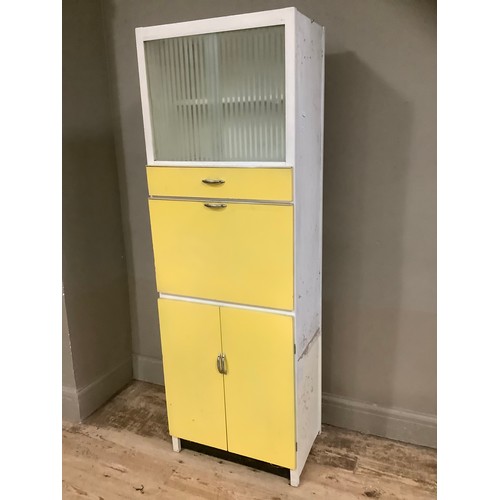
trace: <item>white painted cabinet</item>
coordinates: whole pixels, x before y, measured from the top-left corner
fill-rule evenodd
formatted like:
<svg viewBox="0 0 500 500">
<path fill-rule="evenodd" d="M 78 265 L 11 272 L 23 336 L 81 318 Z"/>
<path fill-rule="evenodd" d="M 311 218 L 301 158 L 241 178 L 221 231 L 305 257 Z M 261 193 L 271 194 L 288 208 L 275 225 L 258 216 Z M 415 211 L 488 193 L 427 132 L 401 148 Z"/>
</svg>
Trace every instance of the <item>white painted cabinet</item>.
<svg viewBox="0 0 500 500">
<path fill-rule="evenodd" d="M 292 8 L 261 12 L 136 29 L 137 47 L 147 160 L 147 172 L 169 424 L 175 449 L 179 450 L 182 438 L 290 468 L 291 484 L 296 486 L 321 422 L 321 288 L 324 55 L 324 28 Z"/>
</svg>

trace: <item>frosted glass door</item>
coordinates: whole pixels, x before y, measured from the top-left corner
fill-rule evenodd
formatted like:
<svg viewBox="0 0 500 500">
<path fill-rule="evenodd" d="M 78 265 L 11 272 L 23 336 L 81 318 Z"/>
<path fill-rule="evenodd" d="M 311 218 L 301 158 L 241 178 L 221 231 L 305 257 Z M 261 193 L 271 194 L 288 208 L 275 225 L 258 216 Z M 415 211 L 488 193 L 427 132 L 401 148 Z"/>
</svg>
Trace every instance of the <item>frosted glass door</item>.
<svg viewBox="0 0 500 500">
<path fill-rule="evenodd" d="M 284 25 L 260 28 L 156 40 L 145 42 L 145 54 L 155 161 L 285 161 L 285 68 Z"/>
</svg>

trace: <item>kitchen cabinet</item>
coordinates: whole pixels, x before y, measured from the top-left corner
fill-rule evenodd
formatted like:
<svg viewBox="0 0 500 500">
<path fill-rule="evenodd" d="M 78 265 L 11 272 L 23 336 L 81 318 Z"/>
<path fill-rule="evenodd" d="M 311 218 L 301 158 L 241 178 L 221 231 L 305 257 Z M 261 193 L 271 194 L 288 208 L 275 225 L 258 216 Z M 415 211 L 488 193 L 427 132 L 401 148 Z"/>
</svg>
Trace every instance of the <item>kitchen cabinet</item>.
<svg viewBox="0 0 500 500">
<path fill-rule="evenodd" d="M 175 450 L 180 452 L 182 438 L 290 469 L 290 483 L 296 486 L 312 445 L 321 427 L 321 291 L 324 28 L 292 8 L 261 12 L 136 29 L 137 49 L 147 162 L 146 169 L 169 428 Z"/>
</svg>

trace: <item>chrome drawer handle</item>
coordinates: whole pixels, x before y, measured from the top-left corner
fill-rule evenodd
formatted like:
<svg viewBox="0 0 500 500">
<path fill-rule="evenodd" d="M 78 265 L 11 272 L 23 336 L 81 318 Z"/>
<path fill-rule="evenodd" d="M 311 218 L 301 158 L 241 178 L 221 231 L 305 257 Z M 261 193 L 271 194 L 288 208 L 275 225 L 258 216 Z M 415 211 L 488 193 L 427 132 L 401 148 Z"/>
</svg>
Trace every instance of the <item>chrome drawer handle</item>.
<svg viewBox="0 0 500 500">
<path fill-rule="evenodd" d="M 221 179 L 213 179 L 207 178 L 202 180 L 203 183 L 212 185 L 223 184 L 225 183 L 225 181 Z"/>
<path fill-rule="evenodd" d="M 227 204 L 223 203 L 204 203 L 204 206 L 208 208 L 226 208 L 227 206 Z"/>
</svg>

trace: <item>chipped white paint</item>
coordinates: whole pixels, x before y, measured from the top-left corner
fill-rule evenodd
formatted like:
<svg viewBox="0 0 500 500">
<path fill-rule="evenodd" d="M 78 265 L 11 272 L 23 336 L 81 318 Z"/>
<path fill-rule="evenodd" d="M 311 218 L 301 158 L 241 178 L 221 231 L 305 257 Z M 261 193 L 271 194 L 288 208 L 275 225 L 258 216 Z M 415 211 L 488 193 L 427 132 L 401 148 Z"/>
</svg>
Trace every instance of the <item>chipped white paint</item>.
<svg viewBox="0 0 500 500">
<path fill-rule="evenodd" d="M 297 209 L 295 213 L 295 296 L 297 329 L 296 334 L 297 354 L 301 353 L 321 325 L 321 282 L 322 260 L 322 198 L 323 100 L 324 44 L 324 31 L 322 27 L 298 13 L 296 38 L 297 54 L 296 88 L 297 104 L 296 137 L 300 138 L 295 144 L 296 165 L 294 171 L 294 198 Z"/>
<path fill-rule="evenodd" d="M 295 327 L 296 356 L 295 375 L 296 407 L 296 436 L 297 444 L 296 469 L 290 473 L 290 485 L 298 486 L 303 468 L 315 439 L 321 430 L 321 360 L 322 230 L 323 154 L 324 61 L 324 28 L 297 12 L 296 25 L 296 71 L 295 75 L 296 119 L 295 136 L 300 139 L 295 142 L 294 197 L 296 207 L 295 214 L 295 312 L 296 316 Z"/>
<path fill-rule="evenodd" d="M 294 479 L 299 480 L 301 474 L 314 441 L 321 429 L 321 394 L 320 373 L 318 369 L 320 362 L 321 336 L 319 330 L 316 335 L 296 362 L 296 432 L 297 446 L 296 469 L 292 471 L 290 476 L 292 486 Z"/>
</svg>

